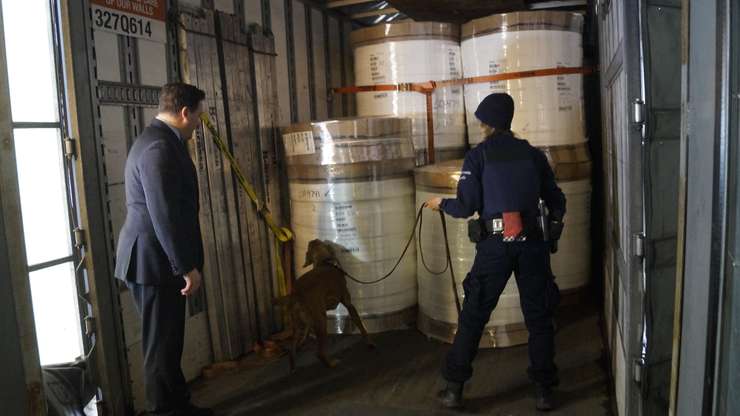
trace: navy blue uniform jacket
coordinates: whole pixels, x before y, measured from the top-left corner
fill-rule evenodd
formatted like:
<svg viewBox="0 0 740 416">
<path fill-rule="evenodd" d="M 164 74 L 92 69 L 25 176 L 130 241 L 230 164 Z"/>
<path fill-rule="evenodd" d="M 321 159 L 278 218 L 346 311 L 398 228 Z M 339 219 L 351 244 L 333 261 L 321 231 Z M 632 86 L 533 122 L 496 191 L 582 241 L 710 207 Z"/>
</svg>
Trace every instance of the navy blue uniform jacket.
<svg viewBox="0 0 740 416">
<path fill-rule="evenodd" d="M 129 152 L 125 168 L 125 183 L 127 215 L 119 236 L 115 276 L 119 279 L 145 285 L 180 286 L 184 281 L 179 277 L 195 268 L 203 270 L 203 249 L 198 217 L 199 208 L 197 175 L 185 144 L 164 122 L 154 119 L 133 144 Z"/>
<path fill-rule="evenodd" d="M 565 196 L 556 183 L 553 172 L 543 152 L 532 146 L 526 141 L 514 137 L 509 133 L 497 133 L 469 151 L 465 158 L 461 175 L 459 180 L 456 199 L 444 199 L 441 204 L 441 209 L 446 213 L 457 218 L 468 218 L 477 212 L 484 219 L 499 218 L 503 212 L 519 211 L 526 217 L 536 217 L 538 210 L 538 201 L 540 197 L 544 200 L 552 217 L 562 220 L 566 209 Z"/>
</svg>

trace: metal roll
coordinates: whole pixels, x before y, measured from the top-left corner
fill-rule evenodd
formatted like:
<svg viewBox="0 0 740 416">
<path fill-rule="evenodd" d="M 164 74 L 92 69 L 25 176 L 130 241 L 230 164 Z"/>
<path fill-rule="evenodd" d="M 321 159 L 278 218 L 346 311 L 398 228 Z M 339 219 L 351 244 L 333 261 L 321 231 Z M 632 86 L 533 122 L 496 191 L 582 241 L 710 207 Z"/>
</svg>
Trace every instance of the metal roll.
<svg viewBox="0 0 740 416">
<path fill-rule="evenodd" d="M 558 243 L 559 251 L 551 257 L 551 267 L 561 290 L 579 289 L 587 285 L 589 279 L 591 267 L 591 241 L 590 237 L 591 209 L 591 200 L 592 188 L 590 178 L 559 182 L 559 186 L 566 196 L 567 200 L 567 211 L 563 233 Z"/>
<path fill-rule="evenodd" d="M 350 34 L 354 52 L 355 82 L 359 85 L 392 84 L 453 79 L 461 77 L 461 67 L 459 37 L 459 27 L 453 24 L 430 22 L 400 22 L 359 29 Z M 363 92 L 357 94 L 357 110 L 359 115 L 393 115 L 411 118 L 413 142 L 416 150 L 418 164 L 425 164 L 426 159 L 427 137 L 426 98 L 421 94 L 414 92 Z M 466 145 L 462 86 L 437 89 L 433 95 L 434 136 L 437 161 L 462 157 Z"/>
<path fill-rule="evenodd" d="M 359 117 L 290 126 L 283 130 L 289 176 L 292 227 L 295 234 L 295 265 L 299 276 L 309 270 L 303 266 L 303 256 L 310 241 L 317 238 L 331 242 L 344 269 L 358 280 L 371 281 L 389 272 L 397 260 L 411 232 L 415 218 L 413 177 L 414 151 L 410 136 L 411 121 L 406 119 L 379 117 Z M 363 285 L 347 279 L 353 302 L 370 332 L 406 328 L 414 319 L 417 296 L 415 250 L 411 249 L 391 277 L 377 284 Z M 355 330 L 349 320 L 347 309 L 341 306 L 327 313 L 329 330 L 338 334 Z"/>
<path fill-rule="evenodd" d="M 494 15 L 474 20 L 462 26 L 462 41 L 461 46 L 464 77 L 472 77 L 557 67 L 582 67 L 582 35 L 583 17 L 578 13 L 547 11 L 519 12 Z M 465 85 L 465 106 L 467 110 L 468 138 L 471 145 L 481 142 L 486 137 L 474 113 L 478 105 L 488 94 L 496 92 L 508 92 L 514 99 L 516 109 L 511 129 L 537 146 L 558 146 L 582 143 L 586 141 L 584 130 L 582 74 L 527 78 Z"/>
</svg>

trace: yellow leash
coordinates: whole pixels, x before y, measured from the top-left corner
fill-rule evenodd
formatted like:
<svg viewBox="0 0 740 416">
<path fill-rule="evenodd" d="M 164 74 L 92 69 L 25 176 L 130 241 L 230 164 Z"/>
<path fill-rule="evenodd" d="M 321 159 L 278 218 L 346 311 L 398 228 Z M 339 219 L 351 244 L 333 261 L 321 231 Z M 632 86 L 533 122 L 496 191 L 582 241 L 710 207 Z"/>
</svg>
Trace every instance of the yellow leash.
<svg viewBox="0 0 740 416">
<path fill-rule="evenodd" d="M 278 275 L 278 287 L 281 295 L 287 295 L 287 284 L 280 254 L 280 243 L 285 243 L 293 240 L 293 233 L 289 228 L 278 226 L 275 222 L 271 214 L 263 202 L 259 200 L 253 186 L 245 178 L 237 162 L 218 133 L 215 127 L 211 122 L 207 113 L 203 112 L 200 117 L 206 127 L 210 132 L 214 141 L 221 151 L 229 161 L 233 172 L 242 188 L 250 198 L 260 216 L 261 216 L 275 236 L 275 253 L 276 271 Z"/>
</svg>

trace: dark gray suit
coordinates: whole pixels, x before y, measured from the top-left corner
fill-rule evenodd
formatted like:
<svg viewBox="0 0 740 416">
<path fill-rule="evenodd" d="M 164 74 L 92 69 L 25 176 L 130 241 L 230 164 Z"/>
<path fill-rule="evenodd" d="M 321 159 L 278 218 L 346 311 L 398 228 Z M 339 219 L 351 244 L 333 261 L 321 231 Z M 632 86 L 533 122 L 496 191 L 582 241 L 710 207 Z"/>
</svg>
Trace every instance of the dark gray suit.
<svg viewBox="0 0 740 416">
<path fill-rule="evenodd" d="M 120 233 L 117 252 L 116 278 L 145 285 L 179 286 L 182 281 L 179 277 L 195 268 L 203 270 L 203 254 L 202 241 L 198 219 L 198 186 L 196 172 L 185 145 L 164 122 L 155 119 L 135 141 L 129 152 L 125 169 L 125 181 L 127 216 Z"/>
<path fill-rule="evenodd" d="M 203 270 L 203 249 L 198 217 L 198 186 L 196 172 L 184 142 L 162 121 L 155 119 L 135 141 L 128 154 L 125 170 L 125 181 L 127 216 L 119 236 L 115 276 L 128 285 L 142 319 L 142 339 L 147 397 L 154 411 L 161 412 L 175 411 L 189 403 L 189 393 L 180 366 L 184 340 L 185 298 L 179 293 L 184 284 L 182 275 L 196 268 Z"/>
</svg>

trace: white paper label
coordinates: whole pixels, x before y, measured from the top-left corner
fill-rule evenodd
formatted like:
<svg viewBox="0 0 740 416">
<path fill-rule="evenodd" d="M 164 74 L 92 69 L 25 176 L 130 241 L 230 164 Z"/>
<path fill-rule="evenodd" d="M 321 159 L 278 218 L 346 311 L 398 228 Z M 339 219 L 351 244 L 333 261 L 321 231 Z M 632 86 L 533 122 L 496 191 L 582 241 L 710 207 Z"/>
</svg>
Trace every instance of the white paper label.
<svg viewBox="0 0 740 416">
<path fill-rule="evenodd" d="M 285 134 L 283 136 L 283 140 L 285 148 L 286 156 L 291 156 L 311 154 L 315 154 L 315 144 L 314 142 L 313 133 L 308 131 L 300 132 Z"/>
<path fill-rule="evenodd" d="M 96 29 L 128 36 L 136 37 L 161 43 L 167 42 L 166 24 L 163 17 L 165 12 L 164 1 L 159 0 L 145 2 L 141 0 L 126 1 L 118 0 L 93 0 L 91 6 L 93 27 Z"/>
</svg>

